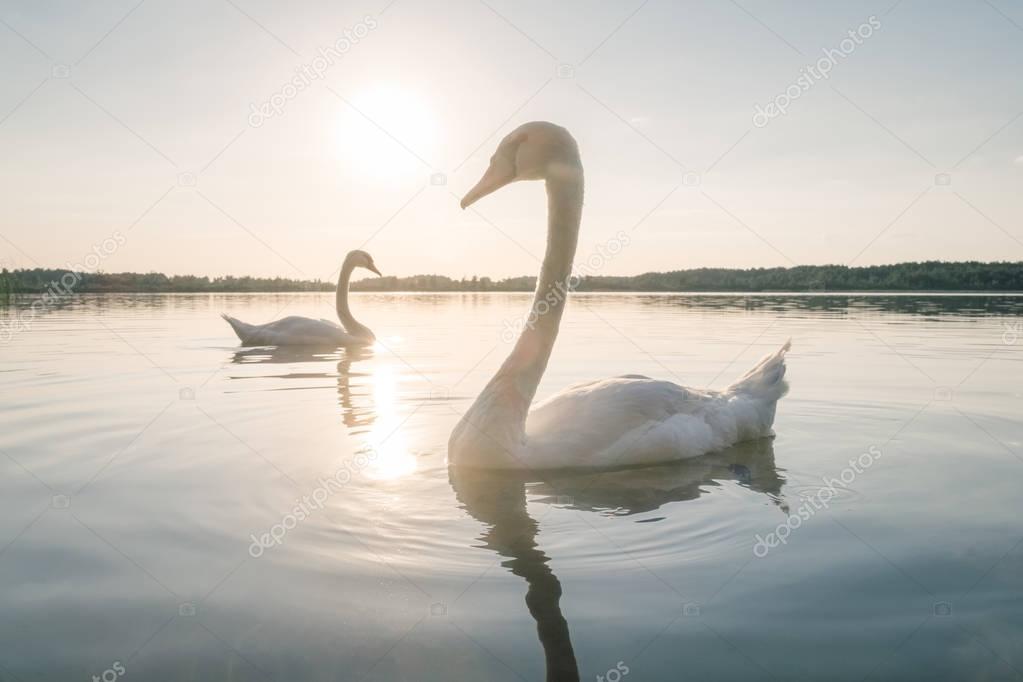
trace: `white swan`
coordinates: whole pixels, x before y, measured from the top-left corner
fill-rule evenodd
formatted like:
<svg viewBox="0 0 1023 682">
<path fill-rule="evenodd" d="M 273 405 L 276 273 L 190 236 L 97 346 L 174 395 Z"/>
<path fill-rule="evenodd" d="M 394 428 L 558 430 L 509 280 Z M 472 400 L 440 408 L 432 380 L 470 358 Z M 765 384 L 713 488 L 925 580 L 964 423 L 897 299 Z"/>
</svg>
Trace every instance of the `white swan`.
<svg viewBox="0 0 1023 682">
<path fill-rule="evenodd" d="M 455 427 L 449 439 L 449 458 L 452 465 L 518 469 L 627 466 L 695 457 L 746 440 L 771 435 L 777 400 L 786 392 L 784 356 L 790 344 L 763 359 L 745 375 L 723 391 L 692 389 L 634 374 L 575 385 L 529 409 L 556 339 L 572 272 L 583 203 L 583 172 L 576 142 L 565 129 L 547 122 L 532 122 L 518 128 L 502 140 L 481 180 L 460 202 L 463 209 L 484 196 L 516 180 L 544 179 L 548 198 L 548 229 L 547 246 L 529 319 L 508 358 Z"/>
<path fill-rule="evenodd" d="M 221 315 L 232 327 L 244 346 L 323 346 L 327 347 L 372 345 L 376 339 L 373 332 L 353 317 L 348 306 L 348 294 L 350 277 L 356 267 L 363 267 L 380 276 L 372 258 L 366 251 L 354 250 L 347 254 L 340 271 L 336 292 L 336 304 L 337 314 L 344 328 L 334 322 L 322 319 L 318 320 L 296 316 L 291 316 L 263 325 L 248 324 L 226 314 Z"/>
</svg>

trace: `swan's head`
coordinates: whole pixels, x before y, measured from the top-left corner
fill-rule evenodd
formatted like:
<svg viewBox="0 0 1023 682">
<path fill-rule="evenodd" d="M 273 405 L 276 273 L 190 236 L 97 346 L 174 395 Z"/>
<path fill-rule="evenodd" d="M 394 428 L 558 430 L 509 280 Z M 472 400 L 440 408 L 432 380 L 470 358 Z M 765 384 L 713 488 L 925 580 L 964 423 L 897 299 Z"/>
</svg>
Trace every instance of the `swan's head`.
<svg viewBox="0 0 1023 682">
<path fill-rule="evenodd" d="M 461 208 L 466 208 L 481 198 L 512 182 L 523 180 L 545 180 L 558 177 L 580 175 L 582 169 L 576 142 L 566 129 L 548 122 L 530 122 L 517 128 L 504 138 L 491 158 L 489 167 L 480 180 L 461 200 Z"/>
<path fill-rule="evenodd" d="M 375 265 L 372 257 L 368 252 L 361 250 L 352 250 L 347 256 L 346 261 L 355 267 L 361 267 L 369 270 L 379 276 L 383 276 Z"/>
</svg>

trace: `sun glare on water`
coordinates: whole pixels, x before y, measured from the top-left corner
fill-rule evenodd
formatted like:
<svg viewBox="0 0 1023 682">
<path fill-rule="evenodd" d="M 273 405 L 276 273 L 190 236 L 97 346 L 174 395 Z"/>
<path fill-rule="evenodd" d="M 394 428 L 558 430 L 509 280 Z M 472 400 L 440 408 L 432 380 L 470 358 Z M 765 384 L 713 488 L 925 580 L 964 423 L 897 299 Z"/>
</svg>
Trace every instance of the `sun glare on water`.
<svg viewBox="0 0 1023 682">
<path fill-rule="evenodd" d="M 383 180 L 426 171 L 426 159 L 432 158 L 436 150 L 438 127 L 429 100 L 414 90 L 397 84 L 386 84 L 360 92 L 349 98 L 350 106 L 341 124 L 339 135 L 340 154 L 356 174 Z"/>
<path fill-rule="evenodd" d="M 382 365 L 373 374 L 371 387 L 377 417 L 368 436 L 368 442 L 373 456 L 367 465 L 366 474 L 369 478 L 380 480 L 396 479 L 412 473 L 416 470 L 417 460 L 409 451 L 405 436 L 401 429 L 404 420 L 397 410 L 398 399 L 397 392 L 398 374 L 393 366 Z"/>
</svg>

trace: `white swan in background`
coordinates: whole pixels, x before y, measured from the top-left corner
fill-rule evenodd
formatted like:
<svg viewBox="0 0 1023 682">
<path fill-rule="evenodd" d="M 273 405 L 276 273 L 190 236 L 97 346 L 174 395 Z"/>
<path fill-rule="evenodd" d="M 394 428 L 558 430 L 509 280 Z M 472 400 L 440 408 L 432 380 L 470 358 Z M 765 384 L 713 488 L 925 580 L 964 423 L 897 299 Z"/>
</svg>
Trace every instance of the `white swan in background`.
<svg viewBox="0 0 1023 682">
<path fill-rule="evenodd" d="M 745 375 L 723 391 L 688 388 L 634 374 L 574 385 L 529 409 L 555 343 L 565 303 L 579 231 L 583 201 L 583 171 L 576 142 L 565 129 L 547 122 L 525 123 L 502 140 L 481 180 L 461 201 L 462 208 L 516 180 L 544 179 L 548 198 L 548 233 L 546 250 L 529 318 L 508 358 L 455 427 L 449 439 L 449 459 L 452 465 L 515 469 L 628 466 L 695 457 L 746 440 L 771 435 L 777 400 L 785 394 L 785 355 L 790 343 L 763 359 Z"/>
<path fill-rule="evenodd" d="M 336 289 L 336 304 L 337 314 L 344 328 L 334 322 L 322 319 L 318 320 L 296 316 L 291 316 L 262 325 L 247 324 L 226 314 L 221 315 L 232 327 L 244 346 L 364 346 L 374 344 L 375 337 L 372 331 L 353 317 L 348 306 L 348 293 L 351 274 L 358 267 L 366 268 L 377 275 L 382 276 L 369 253 L 361 250 L 354 250 L 348 253 L 342 265 Z"/>
</svg>

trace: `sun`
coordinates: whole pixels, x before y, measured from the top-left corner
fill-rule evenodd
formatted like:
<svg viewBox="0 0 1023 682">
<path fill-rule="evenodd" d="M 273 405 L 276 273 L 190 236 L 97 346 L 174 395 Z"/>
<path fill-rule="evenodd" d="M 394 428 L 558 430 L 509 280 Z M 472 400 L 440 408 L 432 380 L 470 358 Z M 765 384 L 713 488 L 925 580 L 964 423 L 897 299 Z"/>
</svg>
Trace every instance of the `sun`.
<svg viewBox="0 0 1023 682">
<path fill-rule="evenodd" d="M 429 160 L 437 149 L 437 122 L 429 99 L 411 87 L 399 84 L 382 84 L 355 94 L 348 99 L 349 105 L 339 126 L 339 153 L 359 176 L 369 175 L 379 180 L 386 180 L 429 171 Z"/>
</svg>

